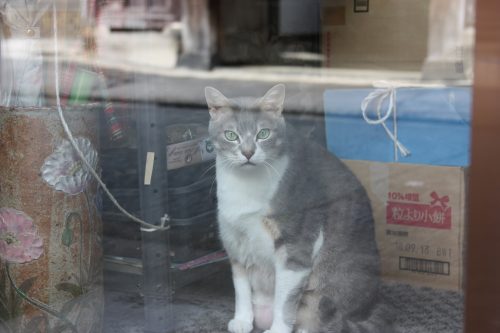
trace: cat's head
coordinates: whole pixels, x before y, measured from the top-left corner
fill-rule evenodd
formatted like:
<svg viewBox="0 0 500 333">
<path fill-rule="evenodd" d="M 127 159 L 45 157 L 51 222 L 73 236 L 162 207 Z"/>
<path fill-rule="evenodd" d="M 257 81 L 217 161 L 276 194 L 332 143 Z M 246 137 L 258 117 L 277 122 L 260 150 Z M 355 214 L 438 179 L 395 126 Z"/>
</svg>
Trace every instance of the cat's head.
<svg viewBox="0 0 500 333">
<path fill-rule="evenodd" d="M 285 122 L 282 114 L 285 95 L 285 87 L 282 83 L 271 88 L 262 98 L 241 98 L 229 99 L 213 87 L 205 87 L 205 94 L 210 113 L 209 134 L 217 153 L 217 158 L 225 165 L 233 168 L 250 169 L 267 166 L 285 153 Z"/>
</svg>

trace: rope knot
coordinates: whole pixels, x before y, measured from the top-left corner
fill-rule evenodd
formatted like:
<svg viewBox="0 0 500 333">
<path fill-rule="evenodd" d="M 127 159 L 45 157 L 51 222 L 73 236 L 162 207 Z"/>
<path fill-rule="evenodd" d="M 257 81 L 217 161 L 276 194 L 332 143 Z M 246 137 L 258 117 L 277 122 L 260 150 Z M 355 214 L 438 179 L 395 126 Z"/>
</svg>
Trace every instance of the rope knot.
<svg viewBox="0 0 500 333">
<path fill-rule="evenodd" d="M 411 154 L 410 150 L 405 147 L 398 139 L 396 97 L 396 89 L 404 85 L 398 85 L 383 81 L 373 83 L 376 89 L 364 98 L 361 104 L 361 109 L 363 118 L 369 125 L 381 125 L 393 143 L 394 145 L 394 152 L 395 160 L 398 161 L 398 151 L 404 158 Z M 369 106 L 375 102 L 375 109 L 377 116 L 376 120 L 369 118 L 367 114 Z M 389 129 L 385 122 L 392 114 L 393 118 L 393 132 Z M 381 110 L 382 106 L 387 99 L 388 101 L 388 105 L 383 116 Z"/>
</svg>

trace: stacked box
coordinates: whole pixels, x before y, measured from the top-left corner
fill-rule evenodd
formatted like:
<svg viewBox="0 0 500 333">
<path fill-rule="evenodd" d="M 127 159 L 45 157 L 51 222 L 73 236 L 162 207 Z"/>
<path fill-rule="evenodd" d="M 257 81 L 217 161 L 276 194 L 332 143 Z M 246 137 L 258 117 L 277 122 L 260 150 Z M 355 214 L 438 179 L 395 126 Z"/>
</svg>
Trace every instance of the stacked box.
<svg viewBox="0 0 500 333">
<path fill-rule="evenodd" d="M 424 286 L 454 290 L 461 290 L 463 286 L 464 264 L 464 236 L 466 228 L 466 207 L 467 167 L 469 162 L 470 92 L 469 88 L 403 88 L 396 90 L 395 101 L 396 115 L 392 114 L 386 119 L 386 126 L 392 134 L 397 130 L 397 141 L 411 152 L 406 157 L 394 147 L 395 143 L 380 124 L 369 125 L 362 116 L 361 103 L 374 89 L 329 90 L 325 94 L 326 133 L 328 149 L 344 160 L 366 189 L 372 205 L 375 222 L 377 241 L 381 257 L 383 279 Z M 368 119 L 383 118 L 388 108 L 388 95 L 382 102 L 380 116 L 373 110 L 367 112 Z"/>
<path fill-rule="evenodd" d="M 373 210 L 377 240 L 381 257 L 383 275 L 385 279 L 425 286 L 454 290 L 461 290 L 463 286 L 464 266 L 464 236 L 466 224 L 466 168 L 362 161 L 345 160 L 346 163 L 362 182 L 370 198 Z"/>
</svg>

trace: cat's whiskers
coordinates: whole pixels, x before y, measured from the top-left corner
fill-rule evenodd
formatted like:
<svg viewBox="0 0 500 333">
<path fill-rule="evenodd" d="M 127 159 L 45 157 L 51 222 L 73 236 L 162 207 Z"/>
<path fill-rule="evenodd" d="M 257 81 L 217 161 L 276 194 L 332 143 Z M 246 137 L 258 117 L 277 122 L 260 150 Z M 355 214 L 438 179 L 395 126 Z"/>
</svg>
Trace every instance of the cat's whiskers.
<svg viewBox="0 0 500 333">
<path fill-rule="evenodd" d="M 213 176 L 213 177 L 210 188 L 208 196 L 209 194 L 209 197 L 212 193 L 213 185 L 214 185 L 216 180 L 216 176 Z"/>
<path fill-rule="evenodd" d="M 267 174 L 268 174 L 270 181 L 272 178 L 272 174 L 269 169 L 267 165 L 265 163 L 264 165 L 265 169 Z"/>
<path fill-rule="evenodd" d="M 264 160 L 264 162 L 263 160 L 264 165 L 268 166 L 275 172 L 279 179 L 280 178 L 281 178 L 282 175 L 280 174 L 272 164 Z"/>
<path fill-rule="evenodd" d="M 214 161 L 213 164 L 212 164 L 205 170 L 203 172 L 200 176 L 200 179 L 204 176 L 212 169 L 216 167 L 216 163 Z"/>
<path fill-rule="evenodd" d="M 241 160 L 234 158 L 228 157 L 224 159 L 226 160 L 222 160 L 227 164 L 225 166 L 229 168 L 229 170 L 234 169 L 235 166 L 239 165 L 240 161 Z"/>
</svg>

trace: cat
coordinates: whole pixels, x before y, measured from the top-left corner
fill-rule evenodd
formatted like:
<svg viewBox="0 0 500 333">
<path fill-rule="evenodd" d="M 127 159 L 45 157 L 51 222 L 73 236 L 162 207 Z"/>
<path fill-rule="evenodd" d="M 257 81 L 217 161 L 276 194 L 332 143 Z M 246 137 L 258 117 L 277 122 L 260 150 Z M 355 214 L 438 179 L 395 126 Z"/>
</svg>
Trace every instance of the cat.
<svg viewBox="0 0 500 333">
<path fill-rule="evenodd" d="M 370 202 L 362 185 L 340 160 L 321 146 L 302 138 L 299 132 L 286 123 L 282 113 L 285 99 L 285 85 L 279 84 L 270 89 L 262 98 L 228 98 L 213 87 L 205 87 L 205 95 L 210 114 L 209 134 L 216 151 L 216 172 L 219 234 L 231 264 L 235 294 L 235 315 L 227 326 L 230 333 L 250 333 L 255 327 L 268 333 L 391 332 L 391 325 L 386 306 L 379 300 L 379 257 L 374 234 L 374 227 Z"/>
</svg>

